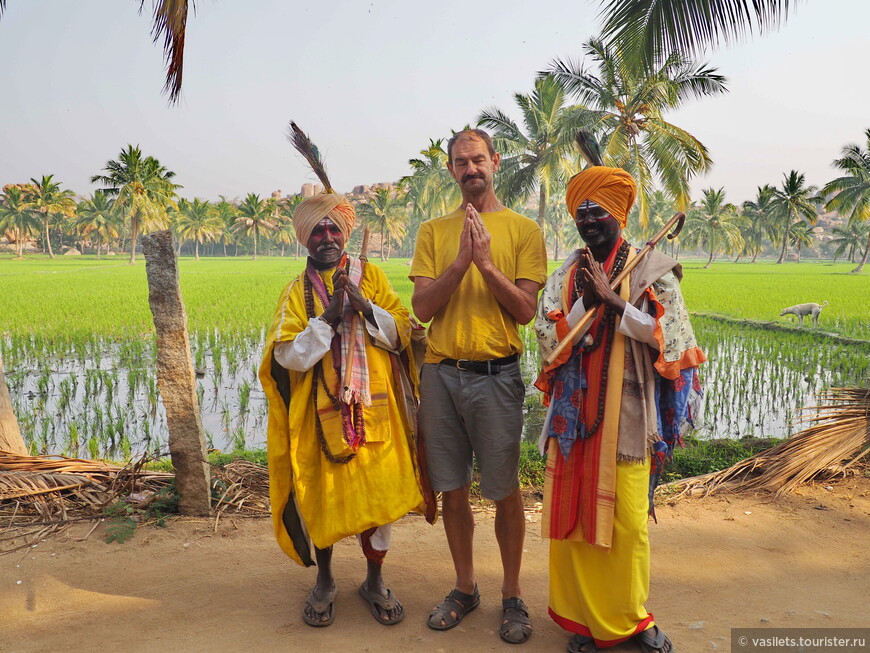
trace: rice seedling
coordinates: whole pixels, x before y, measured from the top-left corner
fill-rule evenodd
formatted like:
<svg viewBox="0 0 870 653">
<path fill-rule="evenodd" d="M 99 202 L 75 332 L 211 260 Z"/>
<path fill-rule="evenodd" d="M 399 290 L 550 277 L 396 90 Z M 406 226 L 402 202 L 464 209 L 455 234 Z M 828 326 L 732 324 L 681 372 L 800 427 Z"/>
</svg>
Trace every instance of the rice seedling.
<svg viewBox="0 0 870 653">
<path fill-rule="evenodd" d="M 13 405 L 31 449 L 53 454 L 65 447 L 70 425 L 76 424 L 79 442 L 91 455 L 95 439 L 102 454 L 123 452 L 125 436 L 131 452 L 161 449 L 168 437 L 154 369 L 155 340 L 142 267 L 102 261 L 51 261 L 35 259 L 13 263 L 0 259 L 0 275 L 12 282 L 0 284 L 0 343 Z M 698 437 L 711 438 L 789 434 L 789 419 L 818 392 L 837 384 L 860 382 L 870 374 L 870 351 L 865 344 L 833 340 L 823 332 L 870 341 L 870 311 L 862 297 L 870 296 L 870 275 L 848 275 L 846 264 L 806 263 L 782 266 L 716 263 L 709 271 L 688 260 L 682 289 L 693 312 L 722 314 L 748 323 L 740 325 L 695 318 L 696 332 L 711 361 L 701 369 L 708 421 Z M 267 407 L 256 377 L 266 329 L 282 287 L 301 270 L 305 260 L 265 259 L 259 260 L 209 259 L 196 264 L 180 260 L 181 288 L 188 314 L 194 363 L 212 378 L 197 388 L 204 424 L 218 447 L 263 446 Z M 523 327 L 523 371 L 526 384 L 526 439 L 537 439 L 542 416 L 539 393 L 530 386 L 540 366 L 533 330 Z M 778 315 L 782 307 L 800 302 L 829 300 L 817 330 L 796 328 Z M 412 289 L 405 260 L 392 260 L 382 265 L 402 300 L 409 306 Z M 752 328 L 767 321 L 791 329 L 789 333 Z M 57 283 L 57 275 L 36 274 L 45 270 L 63 274 L 64 283 Z"/>
</svg>

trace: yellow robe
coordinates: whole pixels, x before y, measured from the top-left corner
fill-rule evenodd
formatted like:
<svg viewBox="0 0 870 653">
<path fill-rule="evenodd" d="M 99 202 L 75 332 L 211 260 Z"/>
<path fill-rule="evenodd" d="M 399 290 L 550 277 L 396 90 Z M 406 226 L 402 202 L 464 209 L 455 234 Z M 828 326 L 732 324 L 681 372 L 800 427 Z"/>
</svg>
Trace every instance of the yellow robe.
<svg viewBox="0 0 870 653">
<path fill-rule="evenodd" d="M 415 454 L 405 411 L 400 401 L 388 351 L 365 339 L 372 404 L 363 408 L 367 444 L 360 447 L 355 458 L 344 464 L 330 462 L 323 453 L 316 433 L 312 389 L 315 371 L 297 372 L 281 368 L 274 372 L 272 353 L 275 342 L 292 341 L 307 325 L 304 291 L 304 272 L 284 289 L 267 336 L 265 351 L 259 374 L 269 405 L 267 446 L 273 526 L 279 546 L 298 563 L 303 564 L 281 519 L 289 499 L 295 501 L 298 512 L 314 545 L 322 549 L 347 536 L 393 522 L 411 510 L 422 510 L 423 503 Z M 362 294 L 394 317 L 402 349 L 410 343 L 409 314 L 380 268 L 368 263 L 360 284 Z M 318 391 L 318 408 L 325 437 L 334 456 L 345 454 L 340 420 L 322 386 Z M 321 362 L 325 381 L 333 396 L 337 395 L 339 380 L 334 373 L 331 351 L 326 353 Z M 272 373 L 289 374 L 290 402 L 288 411 Z M 331 294 L 333 270 L 326 270 L 320 275 Z M 314 293 L 314 310 L 319 315 L 325 310 Z"/>
</svg>

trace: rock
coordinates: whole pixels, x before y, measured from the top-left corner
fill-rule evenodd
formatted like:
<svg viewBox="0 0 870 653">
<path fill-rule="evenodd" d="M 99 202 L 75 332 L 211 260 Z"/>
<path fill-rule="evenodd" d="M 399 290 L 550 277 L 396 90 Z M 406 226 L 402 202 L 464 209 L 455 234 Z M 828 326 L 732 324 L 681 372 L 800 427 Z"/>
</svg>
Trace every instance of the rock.
<svg viewBox="0 0 870 653">
<path fill-rule="evenodd" d="M 62 255 L 67 256 L 80 256 L 81 252 L 75 248 L 70 248 Z"/>
</svg>

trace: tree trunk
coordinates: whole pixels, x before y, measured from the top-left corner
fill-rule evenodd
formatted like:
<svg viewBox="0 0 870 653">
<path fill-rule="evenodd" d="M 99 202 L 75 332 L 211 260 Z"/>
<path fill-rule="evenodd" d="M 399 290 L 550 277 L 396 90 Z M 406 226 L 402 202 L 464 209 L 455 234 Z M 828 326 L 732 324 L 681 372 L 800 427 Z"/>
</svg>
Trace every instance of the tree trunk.
<svg viewBox="0 0 870 653">
<path fill-rule="evenodd" d="M 199 253 L 199 240 L 195 241 L 195 260 L 198 261 L 200 260 Z"/>
<path fill-rule="evenodd" d="M 704 267 L 704 269 L 708 269 L 711 265 L 713 260 L 714 252 L 714 250 L 711 250 L 710 256 L 707 263 Z"/>
<path fill-rule="evenodd" d="M 136 245 L 138 233 L 139 226 L 138 222 L 138 216 L 133 216 L 131 219 L 131 238 L 130 255 L 129 264 L 135 264 L 135 259 Z"/>
<path fill-rule="evenodd" d="M 546 206 L 546 193 L 544 184 L 540 182 L 539 193 L 538 218 L 538 223 L 540 228 L 544 231 L 544 221 Z M 571 215 L 572 219 L 575 217 Z"/>
<path fill-rule="evenodd" d="M 854 273 L 860 273 L 867 260 L 868 256 L 868 252 L 870 252 L 870 236 L 868 236 L 868 241 L 865 247 L 863 255 L 861 260 L 857 267 L 850 272 Z"/>
<path fill-rule="evenodd" d="M 783 245 L 780 256 L 776 264 L 784 263 L 787 253 L 788 239 L 788 232 L 785 233 L 783 241 Z"/>
<path fill-rule="evenodd" d="M 179 497 L 179 511 L 186 515 L 207 515 L 210 511 L 210 473 L 206 455 L 205 437 L 196 390 L 196 384 L 187 327 L 186 313 L 179 288 L 177 259 L 173 256 L 172 235 L 169 230 L 163 230 L 143 237 L 143 249 L 146 260 L 146 271 L 149 288 L 149 301 L 157 334 L 157 371 L 158 385 L 166 413 L 169 436 L 169 446 Z"/>
<path fill-rule="evenodd" d="M 28 451 L 21 434 L 16 418 L 12 409 L 11 400 L 4 376 L 2 355 L 0 355 L 0 450 L 2 450 L 21 455 L 28 455 Z"/>
<path fill-rule="evenodd" d="M 253 255 L 252 259 L 255 260 L 257 259 L 258 239 L 258 230 L 256 226 L 255 225 L 253 244 L 254 246 L 253 251 Z"/>
<path fill-rule="evenodd" d="M 44 222 L 45 240 L 45 244 L 49 255 L 51 259 L 56 258 L 53 252 L 50 240 L 50 232 L 49 221 L 50 217 L 46 216 Z"/>
</svg>

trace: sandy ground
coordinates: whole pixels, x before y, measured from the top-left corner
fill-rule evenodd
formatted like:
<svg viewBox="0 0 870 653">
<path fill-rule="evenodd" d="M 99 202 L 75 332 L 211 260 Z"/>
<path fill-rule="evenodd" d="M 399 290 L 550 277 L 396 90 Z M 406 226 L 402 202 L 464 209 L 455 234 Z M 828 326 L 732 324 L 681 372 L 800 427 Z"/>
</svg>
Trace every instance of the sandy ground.
<svg viewBox="0 0 870 653">
<path fill-rule="evenodd" d="M 316 572 L 293 565 L 275 545 L 267 519 L 223 518 L 215 531 L 213 521 L 179 519 L 166 528 L 144 527 L 126 544 L 105 544 L 102 525 L 84 539 L 91 525 L 78 525 L 31 548 L 0 557 L 0 651 L 31 652 L 94 651 L 423 651 L 438 653 L 488 651 L 564 651 L 568 636 L 547 617 L 547 541 L 540 537 L 538 515 L 529 510 L 523 574 L 524 591 L 536 631 L 522 648 L 500 642 L 496 631 L 500 618 L 500 566 L 491 511 L 481 510 L 476 517 L 476 557 L 482 605 L 451 632 L 434 632 L 425 625 L 429 609 L 451 589 L 452 569 L 441 524 L 432 527 L 412 515 L 398 522 L 385 569 L 386 580 L 406 607 L 406 621 L 390 628 L 377 624 L 356 592 L 366 566 L 354 539 L 336 544 L 335 564 L 339 591 L 334 625 L 320 630 L 306 626 L 300 619 L 301 606 Z M 738 495 L 684 500 L 658 507 L 659 525 L 650 524 L 653 554 L 651 594 L 647 605 L 682 653 L 729 650 L 731 627 L 868 627 L 867 593 L 870 588 L 870 478 L 854 477 L 832 483 L 806 486 L 799 493 L 774 501 L 770 495 Z M 634 645 L 622 645 L 611 652 L 636 651 Z"/>
</svg>

